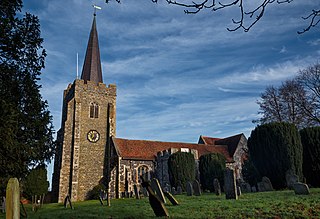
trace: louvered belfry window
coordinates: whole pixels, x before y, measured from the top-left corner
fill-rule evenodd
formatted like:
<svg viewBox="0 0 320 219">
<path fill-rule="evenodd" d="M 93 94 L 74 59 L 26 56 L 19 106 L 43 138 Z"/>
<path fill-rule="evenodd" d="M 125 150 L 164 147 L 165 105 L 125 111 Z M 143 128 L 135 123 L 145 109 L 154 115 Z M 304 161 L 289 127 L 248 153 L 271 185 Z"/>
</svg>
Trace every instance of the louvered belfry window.
<svg viewBox="0 0 320 219">
<path fill-rule="evenodd" d="M 98 118 L 99 116 L 99 105 L 96 103 L 91 103 L 90 106 L 90 118 Z"/>
</svg>

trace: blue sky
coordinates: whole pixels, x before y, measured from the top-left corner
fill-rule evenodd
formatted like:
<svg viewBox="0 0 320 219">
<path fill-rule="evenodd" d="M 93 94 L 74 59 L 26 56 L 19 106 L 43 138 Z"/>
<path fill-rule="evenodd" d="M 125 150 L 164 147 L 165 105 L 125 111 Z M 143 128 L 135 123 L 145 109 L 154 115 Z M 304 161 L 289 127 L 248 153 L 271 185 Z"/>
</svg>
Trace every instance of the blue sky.
<svg viewBox="0 0 320 219">
<path fill-rule="evenodd" d="M 298 35 L 297 31 L 302 29 L 309 24 L 300 18 L 306 15 L 314 8 L 319 7 L 319 1 L 309 0 L 296 0 L 289 4 L 270 5 L 261 21 L 256 24 L 248 33 L 242 31 L 228 32 L 226 28 L 233 27 L 231 19 L 239 17 L 235 9 L 228 9 L 213 13 L 209 10 L 193 15 L 185 15 L 182 8 L 169 5 L 163 0 L 156 4 L 146 0 L 137 0 L 133 1 L 123 0 L 120 5 L 113 1 L 106 5 L 104 0 L 91 1 L 87 0 L 24 0 L 24 10 L 37 15 L 40 19 L 42 35 L 47 53 L 46 66 L 41 77 L 42 95 L 49 103 L 49 109 L 52 113 L 55 130 L 60 129 L 63 90 L 76 79 L 76 54 L 79 53 L 79 72 L 81 73 L 82 66 L 93 16 L 92 4 L 97 4 L 103 8 L 97 12 L 97 21 L 104 83 L 117 85 L 118 92 L 117 101 L 117 137 L 133 139 L 146 139 L 166 141 L 197 142 L 199 135 L 218 137 L 226 137 L 243 132 L 248 138 L 255 125 L 251 121 L 258 118 L 258 106 L 256 102 L 267 85 L 279 85 L 283 81 L 296 75 L 298 71 L 320 60 L 320 26 L 302 35 Z"/>
</svg>

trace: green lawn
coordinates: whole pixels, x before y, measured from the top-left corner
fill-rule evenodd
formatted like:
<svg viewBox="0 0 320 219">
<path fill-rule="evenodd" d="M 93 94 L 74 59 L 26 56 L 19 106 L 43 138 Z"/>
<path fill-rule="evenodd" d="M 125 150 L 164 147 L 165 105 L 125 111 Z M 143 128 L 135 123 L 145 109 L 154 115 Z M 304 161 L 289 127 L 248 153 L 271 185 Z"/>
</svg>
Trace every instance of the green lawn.
<svg viewBox="0 0 320 219">
<path fill-rule="evenodd" d="M 190 197 L 183 195 L 179 195 L 175 196 L 181 205 L 175 206 L 168 203 L 166 205 L 171 218 L 278 218 L 320 218 L 320 189 L 311 189 L 311 194 L 308 196 L 296 196 L 293 191 L 282 191 L 244 194 L 237 200 L 226 200 L 224 195 L 220 196 L 206 193 L 199 197 L 194 196 Z M 48 219 L 57 218 L 66 219 L 87 218 L 142 218 L 153 218 L 154 214 L 146 197 L 140 200 L 132 199 L 125 199 L 111 200 L 111 207 L 101 206 L 98 200 L 92 201 L 78 202 L 74 203 L 75 210 L 65 209 L 62 204 L 47 204 L 36 213 L 31 212 L 30 206 L 27 206 L 28 218 Z M 0 218 L 5 218 L 4 214 L 0 213 Z"/>
</svg>

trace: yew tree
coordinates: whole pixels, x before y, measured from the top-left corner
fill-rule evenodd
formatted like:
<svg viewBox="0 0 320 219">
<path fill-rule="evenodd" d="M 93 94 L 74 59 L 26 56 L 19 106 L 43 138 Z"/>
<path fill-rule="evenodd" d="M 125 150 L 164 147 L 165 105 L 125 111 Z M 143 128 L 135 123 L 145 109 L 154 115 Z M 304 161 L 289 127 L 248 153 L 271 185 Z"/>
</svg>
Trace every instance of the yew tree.
<svg viewBox="0 0 320 219">
<path fill-rule="evenodd" d="M 256 168 L 262 177 L 267 176 L 271 181 L 275 189 L 286 188 L 286 182 L 285 175 L 288 170 L 292 170 L 302 181 L 303 173 L 302 175 L 303 150 L 299 133 L 294 124 L 275 122 L 258 126 L 252 131 L 248 141 L 248 147 L 250 155 L 250 158 Z"/>
<path fill-rule="evenodd" d="M 44 62 L 46 54 L 42 46 L 43 40 L 40 35 L 40 26 L 38 17 L 28 13 L 16 15 L 22 10 L 22 0 L 1 0 L 0 5 L 0 98 L 0 180 L 3 187 L 8 177 L 24 178 L 31 168 L 44 164 L 52 158 L 54 149 L 52 119 L 49 111 L 47 102 L 43 100 L 40 91 L 41 86 L 37 83 L 40 79 L 41 70 L 44 68 Z"/>
</svg>

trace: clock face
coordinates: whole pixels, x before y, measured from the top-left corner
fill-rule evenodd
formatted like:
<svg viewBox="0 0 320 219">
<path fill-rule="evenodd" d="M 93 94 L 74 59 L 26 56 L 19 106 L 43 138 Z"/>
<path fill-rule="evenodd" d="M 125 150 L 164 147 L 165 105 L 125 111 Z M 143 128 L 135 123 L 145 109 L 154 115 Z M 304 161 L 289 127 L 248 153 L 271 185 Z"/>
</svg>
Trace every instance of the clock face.
<svg viewBox="0 0 320 219">
<path fill-rule="evenodd" d="M 87 134 L 87 139 L 91 142 L 95 143 L 96 142 L 100 139 L 100 134 L 95 130 L 90 130 Z"/>
</svg>

